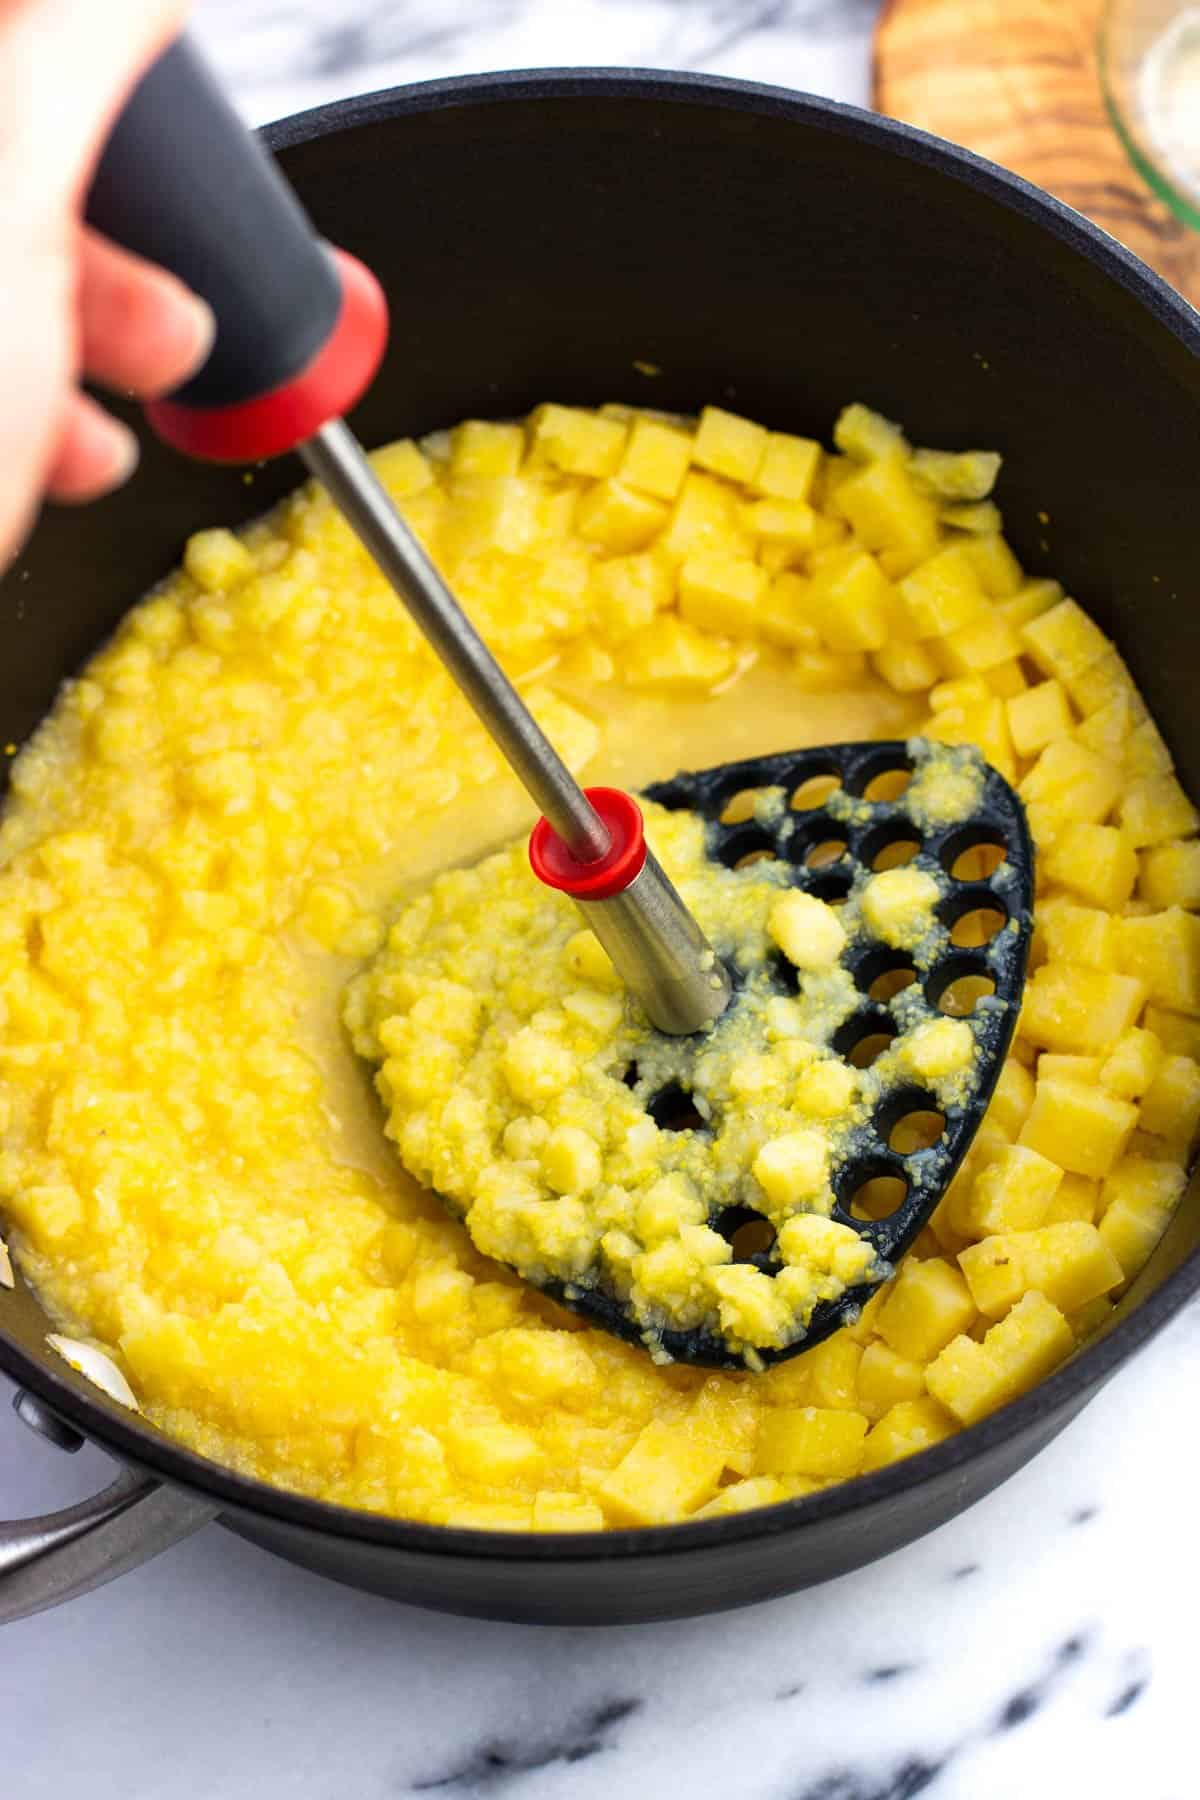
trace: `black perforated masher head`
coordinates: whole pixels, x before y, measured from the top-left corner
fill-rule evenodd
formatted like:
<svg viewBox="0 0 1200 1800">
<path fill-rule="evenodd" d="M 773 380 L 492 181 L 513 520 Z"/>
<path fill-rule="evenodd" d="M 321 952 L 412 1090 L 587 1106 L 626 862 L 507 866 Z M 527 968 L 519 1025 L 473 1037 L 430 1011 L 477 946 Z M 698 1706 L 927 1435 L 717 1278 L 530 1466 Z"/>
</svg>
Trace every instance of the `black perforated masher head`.
<svg viewBox="0 0 1200 1800">
<path fill-rule="evenodd" d="M 912 952 L 894 949 L 858 924 L 841 959 L 854 978 L 861 1003 L 832 1036 L 832 1049 L 860 1068 L 922 1019 L 969 1017 L 977 1048 L 965 1099 L 947 1107 L 917 1084 L 886 1086 L 865 1123 L 856 1124 L 833 1171 L 833 1219 L 854 1229 L 876 1252 L 875 1276 L 816 1306 L 802 1335 L 783 1347 L 752 1351 L 714 1331 L 665 1328 L 653 1335 L 609 1287 L 548 1284 L 549 1291 L 604 1328 L 674 1360 L 715 1367 L 767 1366 L 813 1346 L 857 1314 L 915 1240 L 954 1176 L 982 1119 L 1013 1036 L 1023 986 L 1032 926 L 1033 850 L 1020 800 L 1000 774 L 969 749 L 951 753 L 980 776 L 971 808 L 939 824 L 915 798 L 918 774 L 946 748 L 916 740 L 844 744 L 751 759 L 677 777 L 647 788 L 646 798 L 669 810 L 690 810 L 705 819 L 708 857 L 729 869 L 766 857 L 784 865 L 789 884 L 834 905 L 851 900 L 883 869 L 902 865 L 934 875 L 942 891 L 934 928 Z M 739 1196 L 710 1212 L 709 1224 L 731 1242 L 735 1257 L 772 1276 L 783 1266 L 761 1216 Z M 646 1109 L 659 1124 L 712 1137 L 719 1122 L 696 1113 L 684 1083 L 644 1095 Z M 937 1140 L 912 1148 L 905 1121 L 943 1121 Z M 781 955 L 770 967 L 780 993 L 796 993 L 798 975 Z M 773 804 L 754 806 L 754 795 L 773 795 Z"/>
</svg>

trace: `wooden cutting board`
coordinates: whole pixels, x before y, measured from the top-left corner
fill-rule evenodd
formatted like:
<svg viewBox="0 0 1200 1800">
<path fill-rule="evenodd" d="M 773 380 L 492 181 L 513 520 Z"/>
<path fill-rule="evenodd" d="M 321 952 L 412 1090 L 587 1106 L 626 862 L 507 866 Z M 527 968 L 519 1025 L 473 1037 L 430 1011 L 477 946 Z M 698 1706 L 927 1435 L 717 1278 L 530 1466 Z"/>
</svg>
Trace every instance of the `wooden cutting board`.
<svg viewBox="0 0 1200 1800">
<path fill-rule="evenodd" d="M 1085 213 L 1154 267 L 1195 303 L 1200 305 L 1200 233 L 1192 232 L 1152 195 L 1128 160 L 1108 118 L 1100 86 L 1095 45 L 1103 0 L 885 0 L 875 44 L 874 101 L 878 110 L 934 132 L 1010 168 Z"/>
</svg>

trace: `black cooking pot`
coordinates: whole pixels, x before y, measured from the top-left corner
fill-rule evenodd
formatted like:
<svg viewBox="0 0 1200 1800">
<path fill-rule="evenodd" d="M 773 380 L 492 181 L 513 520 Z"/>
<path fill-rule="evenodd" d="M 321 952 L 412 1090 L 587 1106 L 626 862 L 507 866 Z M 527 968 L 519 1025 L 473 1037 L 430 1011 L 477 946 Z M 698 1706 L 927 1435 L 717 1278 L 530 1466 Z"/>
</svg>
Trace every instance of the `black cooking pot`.
<svg viewBox="0 0 1200 1800">
<path fill-rule="evenodd" d="M 1193 685 L 1200 658 L 1195 491 L 1200 465 L 1200 318 L 1153 274 L 1079 216 L 999 170 L 901 125 L 809 97 L 705 77 L 572 72 L 454 80 L 347 101 L 274 126 L 267 135 L 321 231 L 365 260 L 381 276 L 393 306 L 391 352 L 354 424 L 371 444 L 479 415 L 516 415 L 546 397 L 588 404 L 619 398 L 685 412 L 718 401 L 781 429 L 822 436 L 845 401 L 858 397 L 905 423 L 920 443 L 997 446 L 1007 458 L 998 496 L 1016 549 L 1029 569 L 1059 574 L 1120 643 L 1193 792 L 1200 792 L 1200 738 Z M 0 1616 L 20 1616 L 117 1573 L 210 1518 L 296 1562 L 351 1584 L 451 1612 L 533 1621 L 615 1623 L 705 1612 L 762 1599 L 837 1575 L 896 1549 L 975 1502 L 1037 1452 L 1200 1286 L 1200 1210 L 1194 1185 L 1157 1252 L 1099 1338 L 1030 1394 L 959 1437 L 862 1480 L 755 1513 L 667 1528 L 542 1537 L 424 1526 L 326 1505 L 236 1475 L 169 1440 L 74 1376 L 44 1345 L 47 1320 L 28 1291 L 0 1292 L 0 1365 L 22 1385 L 28 1420 L 66 1443 L 76 1428 L 127 1465 L 113 1489 L 70 1512 L 0 1530 Z M 49 514 L 0 592 L 0 727 L 20 741 L 133 599 L 172 566 L 189 531 L 256 515 L 302 477 L 290 457 L 254 474 L 188 465 L 149 440 L 136 481 L 102 506 Z"/>
</svg>

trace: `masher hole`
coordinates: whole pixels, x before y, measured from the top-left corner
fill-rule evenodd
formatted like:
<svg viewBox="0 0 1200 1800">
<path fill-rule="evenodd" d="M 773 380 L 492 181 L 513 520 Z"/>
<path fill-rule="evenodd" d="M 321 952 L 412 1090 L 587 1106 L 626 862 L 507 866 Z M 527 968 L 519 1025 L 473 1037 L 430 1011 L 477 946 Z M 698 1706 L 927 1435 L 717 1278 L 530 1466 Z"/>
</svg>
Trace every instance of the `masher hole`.
<svg viewBox="0 0 1200 1800">
<path fill-rule="evenodd" d="M 745 788 L 737 791 L 727 800 L 719 816 L 720 822 L 726 824 L 744 823 L 754 817 L 757 802 L 766 790 L 759 788 Z"/>
<path fill-rule="evenodd" d="M 719 859 L 725 867 L 737 870 L 761 861 L 775 860 L 777 856 L 775 841 L 770 832 L 763 827 L 754 823 L 747 823 L 734 831 L 719 851 Z"/>
<path fill-rule="evenodd" d="M 729 1239 L 733 1261 L 744 1263 L 754 1262 L 758 1258 L 768 1256 L 774 1246 L 776 1239 L 776 1230 L 765 1218 L 755 1217 L 747 1220 L 736 1227 Z"/>
<path fill-rule="evenodd" d="M 998 829 L 982 825 L 969 825 L 954 833 L 943 846 L 941 852 L 942 865 L 951 878 L 959 882 L 987 880 L 1006 859 L 1007 849 L 1004 839 Z"/>
<path fill-rule="evenodd" d="M 917 1108 L 897 1118 L 888 1132 L 887 1141 L 889 1148 L 900 1155 L 914 1155 L 931 1148 L 941 1140 L 946 1128 L 946 1117 L 941 1111 L 927 1108 Z"/>
<path fill-rule="evenodd" d="M 869 998 L 881 1004 L 885 1004 L 897 994 L 912 985 L 917 980 L 915 967 L 902 965 L 886 971 L 875 977 L 866 990 Z"/>
<path fill-rule="evenodd" d="M 890 1018 L 864 1013 L 848 1019 L 835 1033 L 832 1042 L 835 1052 L 856 1068 L 863 1069 L 869 1067 L 890 1047 L 896 1036 L 898 1028 Z"/>
<path fill-rule="evenodd" d="M 872 777 L 863 790 L 863 798 L 872 803 L 883 803 L 894 802 L 907 790 L 912 778 L 912 770 L 902 767 L 883 769 Z"/>
<path fill-rule="evenodd" d="M 797 811 L 815 810 L 824 805 L 831 795 L 841 787 L 841 779 L 837 774 L 823 773 L 811 776 L 794 790 L 790 799 L 791 809 Z"/>
<path fill-rule="evenodd" d="M 825 868 L 837 862 L 847 853 L 848 839 L 831 836 L 814 843 L 807 851 L 804 858 L 804 867 L 814 870 Z"/>
<path fill-rule="evenodd" d="M 952 864 L 949 872 L 953 879 L 963 881 L 982 881 L 988 879 L 1006 859 L 1006 851 L 1003 844 L 982 843 L 960 853 Z"/>
<path fill-rule="evenodd" d="M 845 1209 L 853 1219 L 876 1221 L 888 1218 L 897 1212 L 904 1203 L 908 1194 L 908 1183 L 897 1175 L 877 1175 L 869 1178 L 856 1188 L 845 1205 Z"/>
<path fill-rule="evenodd" d="M 984 906 L 971 909 L 956 919 L 950 930 L 950 941 L 956 948 L 980 948 L 990 943 L 1007 924 L 1007 915 L 997 908 Z"/>
<path fill-rule="evenodd" d="M 936 1002 L 939 1011 L 947 1016 L 961 1018 L 970 1017 L 981 1000 L 995 994 L 997 985 L 990 975 L 972 973 L 960 976 L 948 983 L 941 991 Z"/>
<path fill-rule="evenodd" d="M 900 836 L 882 845 L 871 859 L 869 867 L 876 873 L 904 866 L 912 862 L 920 852 L 922 846 L 918 839 L 906 836 Z"/>
<path fill-rule="evenodd" d="M 706 1122 L 696 1107 L 692 1095 L 678 1084 L 673 1082 L 662 1089 L 648 1101 L 646 1110 L 661 1130 L 680 1131 L 704 1129 Z"/>
</svg>

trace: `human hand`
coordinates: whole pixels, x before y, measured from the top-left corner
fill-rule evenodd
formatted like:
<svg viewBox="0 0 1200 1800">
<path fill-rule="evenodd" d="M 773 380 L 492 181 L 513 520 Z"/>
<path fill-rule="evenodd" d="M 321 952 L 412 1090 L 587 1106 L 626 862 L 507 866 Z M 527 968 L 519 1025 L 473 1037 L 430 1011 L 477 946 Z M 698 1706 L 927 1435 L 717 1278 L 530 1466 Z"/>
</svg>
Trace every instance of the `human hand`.
<svg viewBox="0 0 1200 1800">
<path fill-rule="evenodd" d="M 0 222 L 5 234 L 0 303 L 0 570 L 11 559 L 30 527 L 43 495 L 64 502 L 87 501 L 121 484 L 137 463 L 137 442 L 131 432 L 79 389 L 83 376 L 144 399 L 171 390 L 206 359 L 214 329 L 211 310 L 174 277 L 115 246 L 82 225 L 81 211 L 96 159 L 128 92 L 183 23 L 184 0 L 0 0 Z"/>
</svg>

